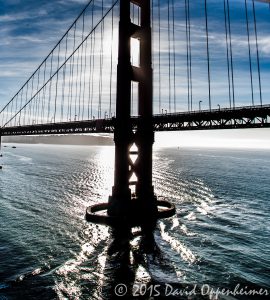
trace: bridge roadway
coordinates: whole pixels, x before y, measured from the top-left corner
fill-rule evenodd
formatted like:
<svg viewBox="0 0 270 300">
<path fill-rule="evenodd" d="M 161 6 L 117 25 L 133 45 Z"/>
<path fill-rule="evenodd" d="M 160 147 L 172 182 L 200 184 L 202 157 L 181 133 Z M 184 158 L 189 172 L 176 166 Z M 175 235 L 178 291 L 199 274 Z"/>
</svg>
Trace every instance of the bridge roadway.
<svg viewBox="0 0 270 300">
<path fill-rule="evenodd" d="M 255 128 L 270 127 L 270 105 L 260 105 L 258 106 L 253 106 L 237 107 L 233 109 L 223 108 L 219 109 L 184 112 L 165 114 L 158 114 L 153 116 L 153 125 L 154 131 L 172 131 L 195 130 L 223 129 L 244 128 Z M 101 119 L 81 121 L 66 122 L 39 124 L 27 125 L 23 126 L 7 127 L 0 128 L 0 135 L 3 136 L 28 135 L 37 135 L 94 133 L 114 133 L 115 118 L 108 118 L 106 119 Z M 139 117 L 131 117 L 132 125 L 135 130 L 139 120 Z"/>
</svg>

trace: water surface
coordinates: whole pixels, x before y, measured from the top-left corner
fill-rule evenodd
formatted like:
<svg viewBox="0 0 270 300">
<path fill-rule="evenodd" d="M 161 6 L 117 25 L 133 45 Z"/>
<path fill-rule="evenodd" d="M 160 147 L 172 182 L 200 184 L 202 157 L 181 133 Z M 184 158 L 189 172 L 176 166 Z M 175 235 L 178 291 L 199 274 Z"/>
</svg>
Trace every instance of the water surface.
<svg viewBox="0 0 270 300">
<path fill-rule="evenodd" d="M 174 203 L 177 209 L 177 215 L 172 218 L 160 221 L 154 234 L 156 244 L 154 253 L 147 253 L 140 248 L 140 237 L 134 238 L 127 258 L 120 250 L 117 254 L 109 255 L 112 236 L 107 227 L 88 223 L 83 219 L 86 207 L 95 203 L 107 201 L 113 183 L 114 147 L 63 146 L 49 145 L 18 145 L 14 150 L 9 144 L 3 149 L 2 168 L 0 175 L 0 299 L 113 299 L 115 285 L 126 279 L 131 287 L 137 284 L 169 284 L 177 288 L 185 284 L 202 286 L 206 284 L 212 287 L 233 289 L 237 284 L 255 289 L 265 288 L 270 289 L 270 208 L 269 197 L 270 153 L 265 151 L 221 149 L 196 149 L 160 148 L 154 150 L 154 182 L 156 194 Z M 240 299 L 259 299 L 255 297 L 244 296 Z"/>
</svg>

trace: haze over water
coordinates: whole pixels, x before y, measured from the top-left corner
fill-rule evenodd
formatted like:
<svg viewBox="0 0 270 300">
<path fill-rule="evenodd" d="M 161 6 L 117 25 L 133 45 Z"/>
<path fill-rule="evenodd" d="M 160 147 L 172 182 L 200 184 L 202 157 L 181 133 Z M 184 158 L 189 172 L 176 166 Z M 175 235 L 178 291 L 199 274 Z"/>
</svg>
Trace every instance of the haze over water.
<svg viewBox="0 0 270 300">
<path fill-rule="evenodd" d="M 154 234 L 156 245 L 155 253 L 147 253 L 140 248 L 140 237 L 135 237 L 132 242 L 129 264 L 122 265 L 121 251 L 113 256 L 108 254 L 112 240 L 110 230 L 106 227 L 87 223 L 84 219 L 85 208 L 94 203 L 107 201 L 113 182 L 114 147 L 106 147 L 35 145 L 17 144 L 16 150 L 9 145 L 3 149 L 2 168 L 0 175 L 0 258 L 0 299 L 113 299 L 113 287 L 121 281 L 121 272 L 128 269 L 130 285 L 141 283 L 170 284 L 175 287 L 185 283 L 202 285 L 206 284 L 215 288 L 233 288 L 238 284 L 256 289 L 265 288 L 270 289 L 270 211 L 269 194 L 270 156 L 269 151 L 238 149 L 156 148 L 154 152 L 154 182 L 156 195 L 165 197 L 176 205 L 177 213 L 175 217 L 160 221 Z M 258 299 L 258 297 L 245 297 L 240 299 Z"/>
</svg>

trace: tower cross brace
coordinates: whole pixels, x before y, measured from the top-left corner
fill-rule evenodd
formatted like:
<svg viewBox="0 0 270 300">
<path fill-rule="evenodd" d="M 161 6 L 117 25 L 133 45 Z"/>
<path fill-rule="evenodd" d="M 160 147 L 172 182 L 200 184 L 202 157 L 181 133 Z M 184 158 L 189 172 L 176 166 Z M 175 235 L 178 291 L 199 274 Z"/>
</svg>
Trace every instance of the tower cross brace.
<svg viewBox="0 0 270 300">
<path fill-rule="evenodd" d="M 165 201 L 157 201 L 154 191 L 152 180 L 152 157 L 154 138 L 153 121 L 152 123 L 153 111 L 153 81 L 152 58 L 151 13 L 151 0 L 120 0 L 119 40 L 118 51 L 117 80 L 116 117 L 114 121 L 115 162 L 114 177 L 114 185 L 108 203 L 100 204 L 92 206 L 87 209 L 86 216 L 87 220 L 93 222 L 112 225 L 119 224 L 126 224 L 132 226 L 140 226 L 146 228 L 153 228 L 158 217 L 168 217 L 174 214 L 175 210 L 174 206 Z M 132 82 L 138 82 L 138 122 L 136 128 L 132 128 L 131 115 L 131 90 Z M 131 65 L 131 38 L 139 40 L 139 67 Z M 138 25 L 131 22 L 131 5 L 137 6 L 139 13 Z M 101 210 L 107 210 L 107 216 L 96 215 L 95 213 Z M 167 210 L 158 211 L 158 205 L 167 208 Z M 137 155 L 135 162 L 131 161 L 131 155 Z M 131 185 L 135 186 L 135 193 L 131 194 Z M 132 174 L 136 176 L 137 181 L 131 181 Z M 137 151 L 132 150 L 134 144 Z"/>
</svg>

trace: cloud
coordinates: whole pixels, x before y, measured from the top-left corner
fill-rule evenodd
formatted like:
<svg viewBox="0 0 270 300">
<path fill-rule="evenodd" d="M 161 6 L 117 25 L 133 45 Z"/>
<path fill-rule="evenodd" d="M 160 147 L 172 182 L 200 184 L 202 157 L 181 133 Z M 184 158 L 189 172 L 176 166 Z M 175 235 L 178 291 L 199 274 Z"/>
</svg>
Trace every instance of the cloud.
<svg viewBox="0 0 270 300">
<path fill-rule="evenodd" d="M 260 38 L 258 42 L 260 46 L 260 50 L 265 54 L 269 56 L 270 54 L 270 34 L 269 36 L 263 37 Z"/>
</svg>

